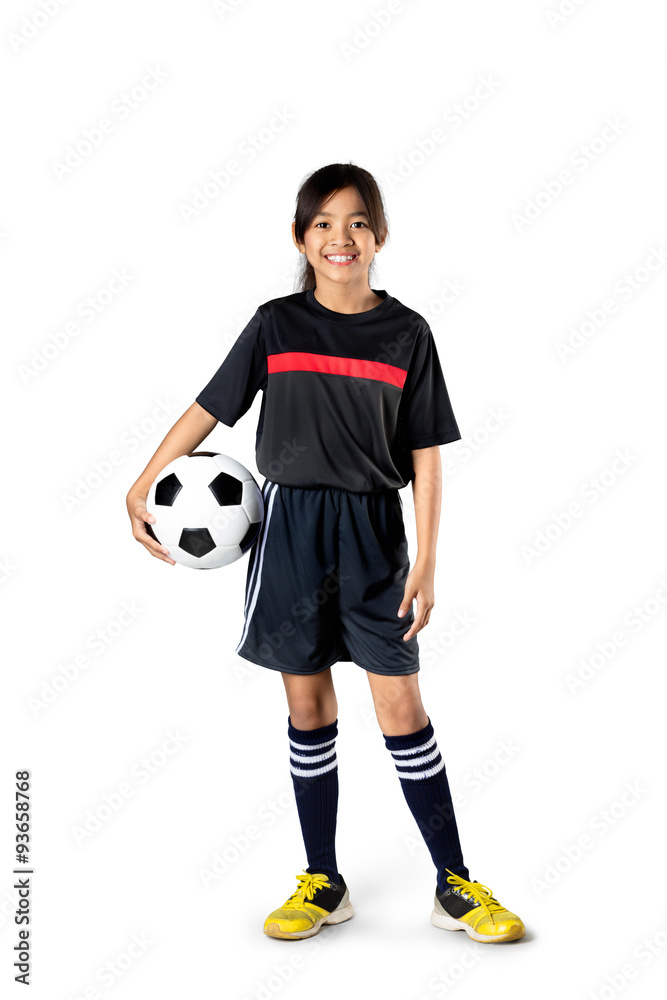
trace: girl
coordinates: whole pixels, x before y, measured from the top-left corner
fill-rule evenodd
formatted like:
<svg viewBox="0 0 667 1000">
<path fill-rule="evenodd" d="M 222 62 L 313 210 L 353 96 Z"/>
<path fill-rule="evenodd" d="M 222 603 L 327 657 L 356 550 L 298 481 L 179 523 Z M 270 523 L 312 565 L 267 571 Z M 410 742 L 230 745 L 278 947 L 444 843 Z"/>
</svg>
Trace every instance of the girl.
<svg viewBox="0 0 667 1000">
<path fill-rule="evenodd" d="M 259 389 L 263 394 L 256 441 L 256 465 L 263 476 L 264 522 L 248 559 L 243 631 L 236 651 L 244 658 L 282 673 L 289 710 L 287 722 L 291 774 L 308 863 L 293 894 L 266 918 L 263 932 L 277 938 L 306 938 L 353 915 L 348 887 L 338 868 L 335 847 L 338 795 L 337 738 L 338 707 L 330 670 L 334 661 L 352 661 L 366 670 L 379 725 L 405 797 L 435 863 L 437 878 L 431 922 L 438 927 L 464 931 L 476 941 L 494 943 L 519 939 L 526 931 L 520 918 L 502 906 L 486 886 L 471 878 L 463 859 L 444 761 L 419 693 L 417 633 L 427 626 L 434 603 L 434 572 L 441 499 L 440 445 L 460 439 L 431 330 L 423 317 L 384 291 L 370 288 L 369 272 L 389 233 L 378 184 L 369 172 L 350 163 L 324 166 L 307 177 L 299 189 L 291 236 L 303 257 L 298 291 L 261 304 L 215 374 L 168 434 L 126 498 L 135 538 L 154 556 L 174 566 L 168 552 L 150 533 L 154 516 L 146 510 L 147 492 L 161 470 L 175 458 L 195 451 L 219 420 L 231 427 L 249 409 Z M 410 570 L 399 488 L 413 485 L 418 551 Z"/>
</svg>

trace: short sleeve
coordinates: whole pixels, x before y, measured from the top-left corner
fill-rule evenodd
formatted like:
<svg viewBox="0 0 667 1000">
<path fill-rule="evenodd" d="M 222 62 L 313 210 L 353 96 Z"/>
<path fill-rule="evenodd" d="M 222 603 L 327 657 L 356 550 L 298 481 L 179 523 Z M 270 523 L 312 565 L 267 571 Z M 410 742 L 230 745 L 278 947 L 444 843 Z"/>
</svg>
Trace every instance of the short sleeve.
<svg viewBox="0 0 667 1000">
<path fill-rule="evenodd" d="M 260 307 L 232 346 L 220 367 L 196 398 L 196 402 L 220 421 L 231 427 L 249 410 L 258 391 L 265 388 L 267 383 L 267 359 L 262 334 L 262 319 Z"/>
<path fill-rule="evenodd" d="M 419 333 L 404 386 L 399 412 L 399 420 L 402 424 L 405 442 L 410 450 L 448 443 L 461 439 L 461 435 L 454 415 L 432 332 L 427 324 Z"/>
</svg>

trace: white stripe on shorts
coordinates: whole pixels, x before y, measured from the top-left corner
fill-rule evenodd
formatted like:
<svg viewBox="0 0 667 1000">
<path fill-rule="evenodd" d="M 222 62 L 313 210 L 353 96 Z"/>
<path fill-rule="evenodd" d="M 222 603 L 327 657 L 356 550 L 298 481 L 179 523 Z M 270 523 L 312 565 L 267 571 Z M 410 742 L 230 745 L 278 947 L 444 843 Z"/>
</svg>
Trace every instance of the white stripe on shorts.
<svg viewBox="0 0 667 1000">
<path fill-rule="evenodd" d="M 245 626 L 240 640 L 235 651 L 239 650 L 245 640 L 248 630 L 250 621 L 256 605 L 261 583 L 261 573 L 263 564 L 264 554 L 275 494 L 280 485 L 271 482 L 267 493 L 269 497 L 268 508 L 265 500 L 265 514 L 262 539 L 260 548 L 256 555 L 245 611 Z"/>
</svg>

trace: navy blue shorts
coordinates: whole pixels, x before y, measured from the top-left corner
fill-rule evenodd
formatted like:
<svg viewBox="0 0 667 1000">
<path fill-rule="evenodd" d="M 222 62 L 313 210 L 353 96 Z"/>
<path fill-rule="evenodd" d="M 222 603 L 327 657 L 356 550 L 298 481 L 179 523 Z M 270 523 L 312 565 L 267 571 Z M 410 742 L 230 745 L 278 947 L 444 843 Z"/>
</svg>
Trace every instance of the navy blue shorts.
<svg viewBox="0 0 667 1000">
<path fill-rule="evenodd" d="M 402 617 L 397 617 L 410 567 L 402 510 L 403 504 L 398 490 L 370 493 L 356 493 L 330 487 L 310 489 L 279 485 L 267 479 L 263 485 L 264 519 L 260 532 L 250 551 L 245 592 L 244 629 L 235 652 L 256 664 L 291 674 L 316 674 L 338 661 L 352 661 L 370 672 L 388 675 L 412 674 L 420 670 L 417 634 L 405 642 L 402 638 L 414 621 L 413 607 Z"/>
</svg>

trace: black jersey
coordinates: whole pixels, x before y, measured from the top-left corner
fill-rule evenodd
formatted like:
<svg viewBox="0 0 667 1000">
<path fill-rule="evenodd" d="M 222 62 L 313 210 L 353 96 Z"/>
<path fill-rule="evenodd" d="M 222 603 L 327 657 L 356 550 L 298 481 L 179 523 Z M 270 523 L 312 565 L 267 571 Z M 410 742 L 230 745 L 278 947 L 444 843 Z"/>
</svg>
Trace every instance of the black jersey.
<svg viewBox="0 0 667 1000">
<path fill-rule="evenodd" d="M 264 392 L 256 435 L 256 465 L 261 474 L 274 482 L 301 488 L 335 487 L 353 492 L 377 492 L 405 487 L 414 477 L 410 450 L 453 442 L 461 437 L 451 406 L 432 331 L 425 319 L 383 290 L 373 290 L 383 299 L 374 309 L 349 315 L 324 308 L 311 289 L 273 299 L 261 304 L 228 353 L 220 367 L 195 400 L 207 411 L 231 428 L 250 407 L 258 391 Z"/>
</svg>

